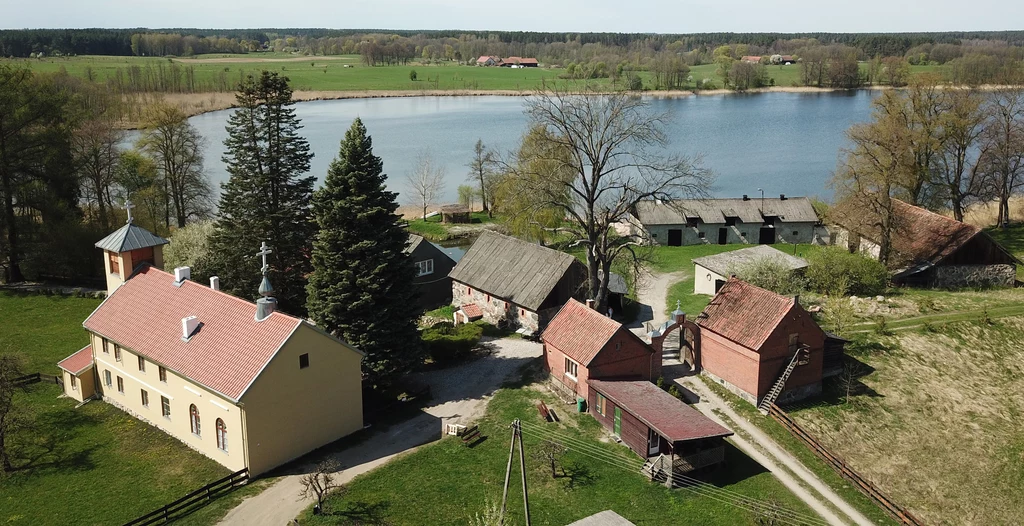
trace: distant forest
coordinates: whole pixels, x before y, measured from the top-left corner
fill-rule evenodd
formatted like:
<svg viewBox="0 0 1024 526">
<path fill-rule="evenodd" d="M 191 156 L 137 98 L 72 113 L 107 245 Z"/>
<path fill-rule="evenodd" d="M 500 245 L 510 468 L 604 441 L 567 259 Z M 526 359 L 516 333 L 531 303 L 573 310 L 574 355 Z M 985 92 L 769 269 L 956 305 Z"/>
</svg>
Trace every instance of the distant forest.
<svg viewBox="0 0 1024 526">
<path fill-rule="evenodd" d="M 28 57 L 33 54 L 60 55 L 170 55 L 177 56 L 207 53 L 243 53 L 264 50 L 305 52 L 324 55 L 358 53 L 360 44 L 366 42 L 411 44 L 420 54 L 428 46 L 438 46 L 439 55 L 443 57 L 446 45 L 453 47 L 447 59 L 464 60 L 487 53 L 494 48 L 516 50 L 518 54 L 548 58 L 577 60 L 582 57 L 544 56 L 545 52 L 568 46 L 621 48 L 625 50 L 658 52 L 670 46 L 677 52 L 710 54 L 714 48 L 725 45 L 748 45 L 751 53 L 791 53 L 811 43 L 824 45 L 839 44 L 855 48 L 866 58 L 878 56 L 905 56 L 916 48 L 923 49 L 937 45 L 991 49 L 1024 46 L 1024 31 L 977 31 L 922 33 L 710 33 L 682 34 L 527 32 L 445 30 L 437 31 L 346 29 L 134 29 L 58 29 L 0 30 L 0 57 Z"/>
</svg>

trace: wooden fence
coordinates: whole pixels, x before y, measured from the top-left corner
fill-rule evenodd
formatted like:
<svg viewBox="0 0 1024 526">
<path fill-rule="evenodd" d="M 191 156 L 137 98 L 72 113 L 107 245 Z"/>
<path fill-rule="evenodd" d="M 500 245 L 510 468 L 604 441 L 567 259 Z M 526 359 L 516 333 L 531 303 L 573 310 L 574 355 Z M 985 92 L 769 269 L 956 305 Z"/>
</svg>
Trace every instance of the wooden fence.
<svg viewBox="0 0 1024 526">
<path fill-rule="evenodd" d="M 60 377 L 56 376 L 39 373 L 33 373 L 31 374 L 22 376 L 14 379 L 13 384 L 17 387 L 28 385 L 45 381 L 54 383 L 61 386 L 64 383 Z"/>
<path fill-rule="evenodd" d="M 191 512 L 205 505 L 215 498 L 232 490 L 248 481 L 249 477 L 248 468 L 245 468 L 187 494 L 183 497 L 154 511 L 126 523 L 125 526 L 143 526 L 160 523 L 167 523 Z"/>
<path fill-rule="evenodd" d="M 781 424 L 795 436 L 806 444 L 822 459 L 845 478 L 851 481 L 859 490 L 872 499 L 898 522 L 903 525 L 912 526 L 924 526 L 924 524 L 907 510 L 894 502 L 869 481 L 861 476 L 851 468 L 839 457 L 827 449 L 789 417 L 785 412 L 773 403 L 769 409 L 769 415 Z"/>
</svg>

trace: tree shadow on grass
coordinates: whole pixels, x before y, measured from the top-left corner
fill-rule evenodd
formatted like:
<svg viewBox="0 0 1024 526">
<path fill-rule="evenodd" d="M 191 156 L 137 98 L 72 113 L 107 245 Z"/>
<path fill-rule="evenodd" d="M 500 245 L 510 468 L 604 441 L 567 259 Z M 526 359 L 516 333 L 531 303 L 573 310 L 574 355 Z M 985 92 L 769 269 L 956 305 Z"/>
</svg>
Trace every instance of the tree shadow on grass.
<svg viewBox="0 0 1024 526">
<path fill-rule="evenodd" d="M 368 503 L 360 501 L 346 503 L 345 508 L 335 509 L 331 509 L 324 514 L 334 517 L 339 517 L 345 521 L 340 524 L 376 525 L 383 526 L 389 524 L 385 518 L 385 514 L 391 505 L 389 501 L 383 501 L 372 503 Z"/>
<path fill-rule="evenodd" d="M 579 487 L 584 487 L 592 485 L 596 481 L 596 476 L 588 466 L 578 461 L 572 461 L 564 464 L 561 468 L 561 473 L 558 478 L 563 480 L 566 489 L 575 489 Z"/>
<path fill-rule="evenodd" d="M 720 488 L 730 486 L 760 474 L 769 472 L 766 468 L 730 443 L 726 441 L 725 446 L 724 462 L 720 464 L 686 474 L 687 477 L 715 485 Z"/>
<path fill-rule="evenodd" d="M 63 472 L 92 470 L 96 467 L 92 457 L 98 446 L 72 447 L 72 442 L 87 428 L 96 426 L 98 422 L 95 416 L 69 408 L 64 410 L 33 412 L 27 415 L 28 421 L 23 429 L 18 432 L 19 440 L 14 444 L 15 472 L 30 473 L 51 468 L 59 469 Z"/>
</svg>

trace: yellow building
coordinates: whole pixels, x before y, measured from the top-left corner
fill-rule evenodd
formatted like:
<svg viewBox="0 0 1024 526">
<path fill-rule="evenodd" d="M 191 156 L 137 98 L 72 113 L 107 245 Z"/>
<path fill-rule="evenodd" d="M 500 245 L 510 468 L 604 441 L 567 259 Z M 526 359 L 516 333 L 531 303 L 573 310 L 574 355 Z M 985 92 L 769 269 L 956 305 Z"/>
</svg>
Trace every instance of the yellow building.
<svg viewBox="0 0 1024 526">
<path fill-rule="evenodd" d="M 65 395 L 80 401 L 92 398 L 103 400 L 160 429 L 234 471 L 246 468 L 255 476 L 362 428 L 361 352 L 304 320 L 276 311 L 267 279 L 259 288 L 264 297 L 255 304 L 220 291 L 215 277 L 209 287 L 193 282 L 188 267 L 178 268 L 173 275 L 150 265 L 162 263 L 161 247 L 168 242 L 130 223 L 96 245 L 103 249 L 108 281 L 108 298 L 82 323 L 90 335 L 90 344 L 61 362 Z"/>
</svg>

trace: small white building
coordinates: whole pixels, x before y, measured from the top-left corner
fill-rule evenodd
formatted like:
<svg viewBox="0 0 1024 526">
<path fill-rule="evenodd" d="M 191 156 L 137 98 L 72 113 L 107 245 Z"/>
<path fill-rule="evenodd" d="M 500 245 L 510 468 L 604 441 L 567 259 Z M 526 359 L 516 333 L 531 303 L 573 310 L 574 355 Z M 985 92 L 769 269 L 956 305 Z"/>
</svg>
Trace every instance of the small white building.
<svg viewBox="0 0 1024 526">
<path fill-rule="evenodd" d="M 752 263 L 770 259 L 780 262 L 793 272 L 802 272 L 808 265 L 807 260 L 788 254 L 765 244 L 752 247 L 694 259 L 694 294 L 700 294 L 715 295 L 731 275 L 735 274 L 742 279 L 742 268 Z"/>
</svg>

